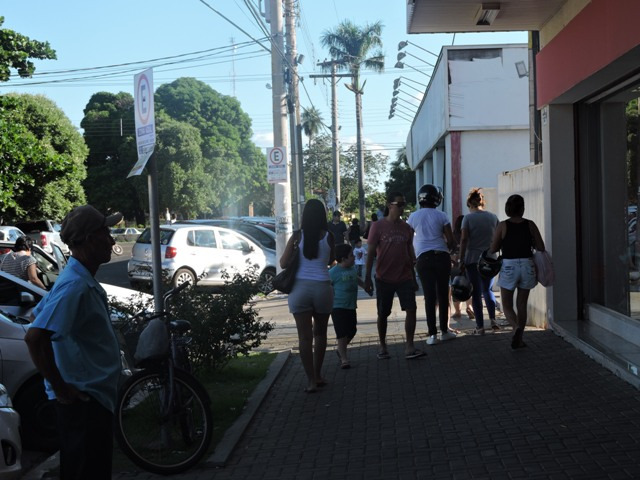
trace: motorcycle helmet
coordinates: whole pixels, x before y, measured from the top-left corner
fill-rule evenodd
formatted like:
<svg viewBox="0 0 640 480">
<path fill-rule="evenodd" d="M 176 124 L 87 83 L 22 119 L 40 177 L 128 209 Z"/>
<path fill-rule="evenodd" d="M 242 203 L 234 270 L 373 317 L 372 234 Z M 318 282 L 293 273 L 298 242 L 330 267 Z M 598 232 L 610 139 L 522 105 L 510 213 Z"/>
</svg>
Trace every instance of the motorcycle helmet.
<svg viewBox="0 0 640 480">
<path fill-rule="evenodd" d="M 500 271 L 502 264 L 502 257 L 495 254 L 489 254 L 486 249 L 481 255 L 478 261 L 477 266 L 478 273 L 484 278 L 489 279 L 495 277 Z"/>
<path fill-rule="evenodd" d="M 429 207 L 434 208 L 439 206 L 443 198 L 442 191 L 440 188 L 430 184 L 425 184 L 419 189 L 418 194 L 418 201 L 421 207 Z"/>
<path fill-rule="evenodd" d="M 451 284 L 451 296 L 454 301 L 461 302 L 467 301 L 472 295 L 473 287 L 467 277 L 462 275 L 457 275 L 453 280 Z"/>
</svg>

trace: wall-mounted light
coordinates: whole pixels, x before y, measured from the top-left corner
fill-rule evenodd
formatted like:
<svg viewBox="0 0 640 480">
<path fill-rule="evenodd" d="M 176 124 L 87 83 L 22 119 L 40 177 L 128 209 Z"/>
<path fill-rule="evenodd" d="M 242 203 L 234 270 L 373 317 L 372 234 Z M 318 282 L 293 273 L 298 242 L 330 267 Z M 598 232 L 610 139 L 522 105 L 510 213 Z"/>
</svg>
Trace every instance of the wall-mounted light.
<svg viewBox="0 0 640 480">
<path fill-rule="evenodd" d="M 420 57 L 419 57 L 408 52 L 399 52 L 397 55 L 397 61 L 401 61 L 403 59 L 408 55 L 413 57 L 423 62 L 432 67 L 436 66 Z"/>
<path fill-rule="evenodd" d="M 515 62 L 515 65 L 517 72 L 519 78 L 528 77 L 529 73 L 524 61 L 517 61 L 519 62 Z"/>
<path fill-rule="evenodd" d="M 485 26 L 493 25 L 492 24 L 500 13 L 500 3 L 482 3 L 474 19 L 476 25 Z"/>
<path fill-rule="evenodd" d="M 410 68 L 420 73 L 429 77 L 431 77 L 431 75 L 424 72 L 410 65 L 400 61 L 398 61 L 395 65 L 394 67 L 397 68 L 403 69 L 405 65 Z"/>
<path fill-rule="evenodd" d="M 398 51 L 399 51 L 406 47 L 406 46 L 410 44 L 428 53 L 429 53 L 437 58 L 439 56 L 438 55 L 429 50 L 422 47 L 412 42 L 408 41 L 400 41 L 398 45 Z"/>
</svg>

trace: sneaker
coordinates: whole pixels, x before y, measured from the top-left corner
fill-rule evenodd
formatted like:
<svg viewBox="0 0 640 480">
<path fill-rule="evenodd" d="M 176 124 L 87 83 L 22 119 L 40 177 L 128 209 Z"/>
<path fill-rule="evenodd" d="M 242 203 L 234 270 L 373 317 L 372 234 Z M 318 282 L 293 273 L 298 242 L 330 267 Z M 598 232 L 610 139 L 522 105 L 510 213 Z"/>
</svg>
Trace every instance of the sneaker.
<svg viewBox="0 0 640 480">
<path fill-rule="evenodd" d="M 440 341 L 437 337 L 437 335 L 432 335 L 428 337 L 427 342 L 428 345 L 434 345 L 440 343 Z"/>
<path fill-rule="evenodd" d="M 448 331 L 441 334 L 440 340 L 443 341 L 451 340 L 456 338 L 456 334 L 450 331 Z"/>
</svg>

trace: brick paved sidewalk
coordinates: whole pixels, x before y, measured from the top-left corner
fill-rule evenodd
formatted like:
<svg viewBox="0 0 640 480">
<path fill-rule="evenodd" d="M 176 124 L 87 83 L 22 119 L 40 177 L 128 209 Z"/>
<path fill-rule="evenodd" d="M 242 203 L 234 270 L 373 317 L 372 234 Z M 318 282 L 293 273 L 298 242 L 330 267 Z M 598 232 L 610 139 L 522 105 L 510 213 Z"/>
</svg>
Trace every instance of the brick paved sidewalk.
<svg viewBox="0 0 640 480">
<path fill-rule="evenodd" d="M 529 331 L 525 333 L 526 349 L 511 351 L 509 333 L 488 334 L 482 338 L 464 335 L 452 341 L 425 348 L 429 356 L 406 361 L 401 336 L 393 335 L 389 360 L 376 359 L 377 344 L 369 336 L 357 337 L 350 353 L 352 369 L 340 370 L 335 354 L 328 350 L 324 370 L 330 384 L 314 395 L 302 393 L 306 383 L 298 355 L 291 356 L 224 469 L 198 468 L 174 478 L 194 479 L 454 479 L 601 479 L 640 478 L 640 392 L 604 369 L 550 331 Z M 145 473 L 117 475 L 113 478 L 161 478 Z"/>
</svg>

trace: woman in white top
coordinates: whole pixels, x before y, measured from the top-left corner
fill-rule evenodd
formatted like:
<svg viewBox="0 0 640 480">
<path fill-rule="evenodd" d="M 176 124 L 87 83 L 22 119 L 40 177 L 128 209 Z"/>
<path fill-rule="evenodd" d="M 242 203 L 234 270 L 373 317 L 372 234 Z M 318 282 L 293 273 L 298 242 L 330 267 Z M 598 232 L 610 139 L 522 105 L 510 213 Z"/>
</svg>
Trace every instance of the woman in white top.
<svg viewBox="0 0 640 480">
<path fill-rule="evenodd" d="M 281 267 L 286 268 L 294 252 L 294 245 L 299 241 L 299 264 L 294 285 L 288 297 L 289 311 L 293 314 L 298 332 L 300 357 L 309 382 L 304 391 L 308 393 L 316 392 L 318 387 L 326 385 L 326 380 L 320 375 L 327 345 L 327 327 L 333 304 L 333 293 L 327 267 L 334 262 L 334 240 L 327 228 L 327 214 L 323 203 L 316 199 L 310 199 L 305 205 L 302 216 L 301 231 L 290 238 L 280 260 Z"/>
</svg>

